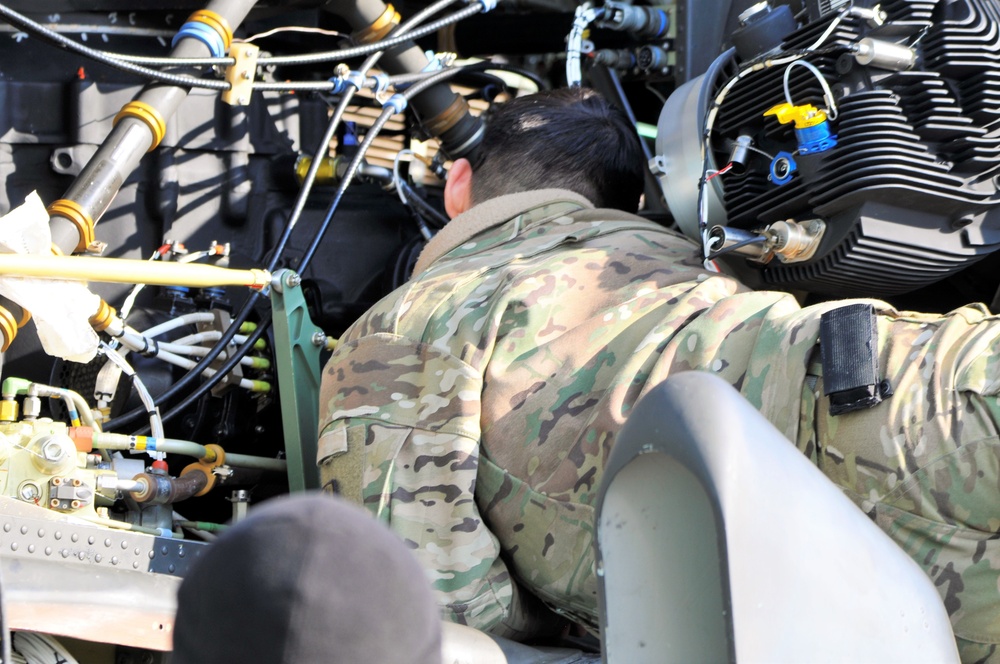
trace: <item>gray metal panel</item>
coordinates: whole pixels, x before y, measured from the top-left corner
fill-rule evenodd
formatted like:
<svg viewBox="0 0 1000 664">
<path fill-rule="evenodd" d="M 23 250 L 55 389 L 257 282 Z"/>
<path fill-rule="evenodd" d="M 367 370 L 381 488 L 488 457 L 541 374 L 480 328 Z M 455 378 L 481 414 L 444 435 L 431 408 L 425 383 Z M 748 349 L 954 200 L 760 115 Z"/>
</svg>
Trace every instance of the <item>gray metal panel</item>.
<svg viewBox="0 0 1000 664">
<path fill-rule="evenodd" d="M 635 408 L 611 453 L 599 497 L 597 541 L 603 636 L 627 645 L 642 642 L 655 649 L 646 659 L 623 657 L 609 646 L 606 654 L 612 662 L 693 661 L 689 653 L 701 642 L 720 637 L 719 621 L 732 621 L 732 651 L 738 661 L 885 662 L 955 662 L 959 660 L 948 616 L 933 583 L 903 551 L 724 380 L 707 373 L 685 371 L 653 389 Z M 709 614 L 700 626 L 688 627 L 684 649 L 662 650 L 671 619 L 685 612 L 689 598 L 727 588 L 732 617 Z M 666 597 L 666 612 L 642 617 L 642 604 L 630 613 L 612 613 L 616 607 L 641 600 L 637 592 Z M 630 500 L 643 502 L 631 505 L 633 515 L 656 528 L 619 528 L 613 509 Z M 617 579 L 643 576 L 636 566 L 658 567 L 639 588 L 621 587 Z M 714 539 L 720 564 L 718 579 L 705 579 L 713 557 L 705 548 Z M 672 564 L 664 539 L 685 555 L 680 565 Z M 606 555 L 608 543 L 624 532 L 632 537 L 611 545 L 612 556 Z M 656 487 L 663 487 L 667 500 L 656 499 Z"/>
<path fill-rule="evenodd" d="M 0 497 L 0 568 L 3 584 L 3 599 L 10 628 L 37 631 L 77 638 L 159 650 L 170 650 L 177 590 L 182 576 L 205 549 L 206 543 L 159 537 L 71 521 L 56 513 L 6 497 Z"/>
</svg>

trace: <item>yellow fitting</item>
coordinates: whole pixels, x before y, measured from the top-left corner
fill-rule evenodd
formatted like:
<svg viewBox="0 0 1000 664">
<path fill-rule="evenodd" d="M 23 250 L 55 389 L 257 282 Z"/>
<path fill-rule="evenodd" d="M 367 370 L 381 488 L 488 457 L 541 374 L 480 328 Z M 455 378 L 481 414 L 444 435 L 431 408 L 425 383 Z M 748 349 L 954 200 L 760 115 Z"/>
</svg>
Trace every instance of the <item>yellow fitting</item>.
<svg viewBox="0 0 1000 664">
<path fill-rule="evenodd" d="M 148 151 L 150 152 L 156 148 L 165 136 L 166 128 L 166 123 L 159 111 L 152 106 L 140 101 L 130 101 L 118 112 L 113 121 L 113 125 L 117 125 L 119 121 L 126 117 L 132 117 L 144 123 L 151 133 L 152 141 Z"/>
<path fill-rule="evenodd" d="M 227 20 L 219 14 L 211 10 L 204 9 L 193 12 L 188 18 L 186 22 L 199 22 L 206 25 L 218 33 L 222 38 L 225 50 L 229 50 L 233 37 L 233 32 Z"/>
<path fill-rule="evenodd" d="M 337 170 L 343 158 L 339 157 L 326 157 L 322 159 L 316 173 L 315 180 L 315 184 L 320 185 L 331 184 L 337 182 Z M 295 173 L 297 181 L 301 184 L 305 180 L 312 163 L 312 158 L 304 155 L 298 158 L 295 164 Z"/>
<path fill-rule="evenodd" d="M 796 130 L 815 126 L 820 124 L 828 119 L 826 113 L 810 104 L 796 106 L 788 103 L 783 103 L 772 107 L 765 112 L 764 117 L 774 115 L 782 125 L 794 122 Z"/>
<path fill-rule="evenodd" d="M 16 422 L 19 416 L 19 409 L 17 401 L 12 398 L 0 400 L 0 421 L 7 422 Z"/>
<path fill-rule="evenodd" d="M 261 370 L 265 370 L 270 369 L 271 365 L 270 361 L 266 358 L 260 357 L 251 357 L 251 368 Z"/>
<path fill-rule="evenodd" d="M 253 332 L 257 329 L 257 324 L 249 321 L 241 324 L 240 329 L 240 334 L 249 334 Z"/>
<path fill-rule="evenodd" d="M 67 219 L 76 227 L 79 234 L 79 240 L 74 252 L 85 252 L 95 241 L 95 235 L 94 231 L 95 223 L 93 219 L 77 202 L 67 199 L 59 199 L 48 206 L 47 210 L 50 216 L 57 216 Z"/>
<path fill-rule="evenodd" d="M 251 392 L 263 393 L 267 393 L 271 391 L 271 384 L 265 381 L 251 380 L 252 385 L 250 389 Z"/>
<path fill-rule="evenodd" d="M 0 336 L 2 336 L 2 345 L 0 345 L 0 352 L 4 352 L 7 350 L 17 334 L 18 325 L 12 314 L 5 307 L 0 307 Z"/>
<path fill-rule="evenodd" d="M 31 313 L 26 309 L 22 308 L 22 315 L 20 320 L 18 321 L 17 326 L 19 329 L 25 326 L 31 319 Z"/>
<path fill-rule="evenodd" d="M 208 454 L 197 462 L 189 465 L 182 470 L 179 476 L 183 476 L 191 472 L 200 472 L 206 475 L 207 481 L 205 488 L 194 495 L 196 496 L 202 496 L 208 493 L 215 485 L 217 478 L 213 471 L 217 467 L 222 466 L 225 462 L 225 453 L 222 447 L 216 444 L 210 444 L 205 446 Z"/>
<path fill-rule="evenodd" d="M 335 351 L 339 343 L 339 339 L 332 337 L 326 337 L 325 349 L 329 351 Z"/>
<path fill-rule="evenodd" d="M 265 350 L 267 347 L 267 342 L 263 338 L 258 340 L 254 343 L 253 348 L 255 350 Z"/>
<path fill-rule="evenodd" d="M 391 4 L 388 4 L 384 12 L 367 27 L 360 30 L 352 34 L 352 39 L 358 44 L 366 44 L 382 40 L 400 22 L 401 18 L 400 14 L 395 10 Z"/>
<path fill-rule="evenodd" d="M 96 332 L 101 332 L 107 329 L 114 321 L 117 314 L 115 309 L 102 299 L 97 312 L 88 320 Z"/>
</svg>

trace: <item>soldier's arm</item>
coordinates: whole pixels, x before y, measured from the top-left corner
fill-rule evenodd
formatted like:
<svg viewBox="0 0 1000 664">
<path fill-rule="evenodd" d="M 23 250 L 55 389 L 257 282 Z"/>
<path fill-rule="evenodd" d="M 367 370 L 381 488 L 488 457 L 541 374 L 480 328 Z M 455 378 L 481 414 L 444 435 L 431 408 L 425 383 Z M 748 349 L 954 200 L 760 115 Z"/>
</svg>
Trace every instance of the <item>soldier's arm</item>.
<svg viewBox="0 0 1000 664">
<path fill-rule="evenodd" d="M 513 583 L 501 557 L 499 543 L 482 519 L 474 497 L 479 458 L 481 375 L 444 350 L 388 334 L 377 334 L 340 346 L 325 368 L 321 401 L 322 417 L 318 459 L 323 486 L 363 505 L 404 539 L 428 573 L 445 618 L 481 629 L 501 629 L 520 615 Z"/>
</svg>

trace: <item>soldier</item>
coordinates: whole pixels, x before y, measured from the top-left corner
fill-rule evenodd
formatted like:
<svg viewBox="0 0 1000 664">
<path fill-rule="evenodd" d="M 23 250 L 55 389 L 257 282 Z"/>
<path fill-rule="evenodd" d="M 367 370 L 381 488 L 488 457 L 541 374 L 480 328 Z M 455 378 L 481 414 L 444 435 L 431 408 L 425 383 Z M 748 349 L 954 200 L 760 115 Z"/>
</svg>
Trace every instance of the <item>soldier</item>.
<svg viewBox="0 0 1000 664">
<path fill-rule="evenodd" d="M 607 455 L 632 407 L 644 393 L 676 371 L 711 371 L 729 381 L 924 568 L 940 590 L 966 661 L 992 656 L 1000 639 L 1000 502 L 997 422 L 1000 373 L 995 353 L 1000 322 L 980 306 L 964 307 L 944 316 L 898 312 L 881 301 L 830 302 L 803 309 L 789 293 L 751 291 L 734 278 L 703 269 L 699 245 L 634 215 L 642 186 L 642 156 L 633 130 L 623 115 L 590 90 L 570 89 L 520 98 L 499 108 L 489 123 L 479 164 L 456 160 L 444 193 L 451 222 L 424 249 L 411 282 L 384 299 L 351 327 L 324 371 L 319 462 L 325 486 L 369 507 L 412 547 L 432 580 L 447 619 L 515 637 L 540 628 L 530 597 L 596 631 L 596 585 L 592 546 L 594 503 Z"/>
</svg>

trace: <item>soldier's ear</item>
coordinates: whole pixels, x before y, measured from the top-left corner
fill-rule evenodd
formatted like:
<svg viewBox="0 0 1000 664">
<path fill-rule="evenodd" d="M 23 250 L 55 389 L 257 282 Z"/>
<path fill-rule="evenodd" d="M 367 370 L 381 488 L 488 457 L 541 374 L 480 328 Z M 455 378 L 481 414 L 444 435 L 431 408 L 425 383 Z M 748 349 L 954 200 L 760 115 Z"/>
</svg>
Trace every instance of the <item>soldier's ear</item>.
<svg viewBox="0 0 1000 664">
<path fill-rule="evenodd" d="M 455 217 L 472 207 L 472 166 L 467 159 L 461 158 L 454 161 L 449 172 L 444 191 L 444 199 L 445 209 L 450 218 Z"/>
</svg>

